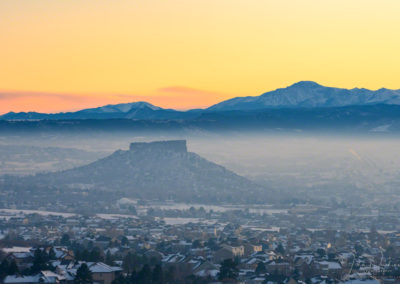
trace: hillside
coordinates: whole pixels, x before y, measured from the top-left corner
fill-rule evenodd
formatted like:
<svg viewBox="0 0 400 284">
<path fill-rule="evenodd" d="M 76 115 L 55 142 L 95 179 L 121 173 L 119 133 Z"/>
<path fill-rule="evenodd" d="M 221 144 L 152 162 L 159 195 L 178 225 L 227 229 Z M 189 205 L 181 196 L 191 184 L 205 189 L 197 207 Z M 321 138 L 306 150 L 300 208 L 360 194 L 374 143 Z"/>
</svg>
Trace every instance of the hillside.
<svg viewBox="0 0 400 284">
<path fill-rule="evenodd" d="M 166 141 L 147 143 L 132 143 L 130 149 L 125 151 L 119 150 L 107 157 L 87 165 L 60 172 L 42 174 L 20 179 L 15 182 L 14 186 L 30 184 L 37 187 L 77 190 L 93 193 L 97 191 L 108 192 L 123 192 L 126 197 L 165 200 L 170 199 L 189 202 L 231 202 L 235 203 L 246 202 L 258 202 L 258 192 L 263 191 L 261 187 L 221 166 L 206 160 L 198 155 L 187 151 L 185 139 L 177 141 Z"/>
</svg>

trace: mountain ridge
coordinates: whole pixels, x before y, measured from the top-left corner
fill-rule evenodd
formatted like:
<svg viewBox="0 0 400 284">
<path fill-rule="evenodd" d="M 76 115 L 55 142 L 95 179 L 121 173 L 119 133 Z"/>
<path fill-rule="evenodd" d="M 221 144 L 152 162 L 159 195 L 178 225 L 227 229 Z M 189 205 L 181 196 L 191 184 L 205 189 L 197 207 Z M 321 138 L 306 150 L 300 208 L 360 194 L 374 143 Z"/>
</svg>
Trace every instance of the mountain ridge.
<svg viewBox="0 0 400 284">
<path fill-rule="evenodd" d="M 250 110 L 276 108 L 302 108 L 325 107 L 358 106 L 363 105 L 390 104 L 400 105 L 400 90 L 393 90 L 382 88 L 374 91 L 363 88 L 356 88 L 350 89 L 330 87 L 326 87 L 312 81 L 300 81 L 285 88 L 281 88 L 256 96 L 238 97 L 227 100 L 214 105 L 207 109 L 212 111 L 231 110 Z"/>
<path fill-rule="evenodd" d="M 346 106 L 357 106 L 382 104 L 389 105 L 400 105 L 400 90 L 393 90 L 385 88 L 381 88 L 377 90 L 371 90 L 363 88 L 356 88 L 350 89 L 330 87 L 324 86 L 312 81 L 300 81 L 284 88 L 279 88 L 262 94 L 258 96 L 235 97 L 221 102 L 204 109 L 193 109 L 186 111 L 181 111 L 173 109 L 165 109 L 143 101 L 128 103 L 114 104 L 110 104 L 94 108 L 84 109 L 74 112 L 49 113 L 27 112 L 10 112 L 0 116 L 2 120 L 66 119 L 154 119 L 159 120 L 182 119 L 191 119 L 196 118 L 202 114 L 208 112 L 239 110 L 244 111 L 266 109 L 293 108 L 339 107 Z"/>
</svg>

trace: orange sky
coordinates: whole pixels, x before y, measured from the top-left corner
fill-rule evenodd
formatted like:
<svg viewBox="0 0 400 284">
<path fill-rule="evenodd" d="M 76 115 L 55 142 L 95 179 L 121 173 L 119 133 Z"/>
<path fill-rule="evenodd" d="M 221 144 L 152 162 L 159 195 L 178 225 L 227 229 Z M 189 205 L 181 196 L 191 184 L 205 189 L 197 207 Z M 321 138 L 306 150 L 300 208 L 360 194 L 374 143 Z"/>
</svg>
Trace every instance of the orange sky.
<svg viewBox="0 0 400 284">
<path fill-rule="evenodd" d="M 113 0 L 40 0 L 2 0 L 0 4 L 0 113 L 11 111 L 39 111 L 46 112 L 67 111 L 113 103 L 137 101 L 147 101 L 163 107 L 185 108 L 206 106 L 234 96 L 255 95 L 302 80 L 313 80 L 325 85 L 350 88 L 361 87 L 376 89 L 382 87 L 400 89 L 400 16 L 400 1 L 396 0 L 250 0 Z"/>
</svg>

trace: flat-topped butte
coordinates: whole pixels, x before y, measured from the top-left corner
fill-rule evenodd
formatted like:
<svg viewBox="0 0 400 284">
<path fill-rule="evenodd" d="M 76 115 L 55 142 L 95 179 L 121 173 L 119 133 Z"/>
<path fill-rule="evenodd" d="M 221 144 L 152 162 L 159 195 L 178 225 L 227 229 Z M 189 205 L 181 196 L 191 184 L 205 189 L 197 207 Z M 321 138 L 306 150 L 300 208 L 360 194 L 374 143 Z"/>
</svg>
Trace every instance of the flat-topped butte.
<svg viewBox="0 0 400 284">
<path fill-rule="evenodd" d="M 165 141 L 143 142 L 135 142 L 130 144 L 130 151 L 134 151 L 137 152 L 150 150 L 153 151 L 167 151 L 178 152 L 182 152 L 186 153 L 187 151 L 187 145 L 186 140 L 170 140 L 169 141 Z"/>
</svg>

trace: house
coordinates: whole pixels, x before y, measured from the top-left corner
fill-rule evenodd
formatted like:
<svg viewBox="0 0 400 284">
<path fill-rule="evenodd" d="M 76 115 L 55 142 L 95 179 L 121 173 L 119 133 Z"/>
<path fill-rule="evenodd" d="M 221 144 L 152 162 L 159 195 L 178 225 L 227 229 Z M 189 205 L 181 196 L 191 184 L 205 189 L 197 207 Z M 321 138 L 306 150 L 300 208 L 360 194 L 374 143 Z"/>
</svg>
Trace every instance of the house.
<svg viewBox="0 0 400 284">
<path fill-rule="evenodd" d="M 51 271 L 42 271 L 36 275 L 30 276 L 16 275 L 12 275 L 6 276 L 4 280 L 3 281 L 4 284 L 27 284 L 48 283 L 67 283 L 66 278 L 63 276 L 58 274 Z"/>
<path fill-rule="evenodd" d="M 30 276 L 14 275 L 9 275 L 5 277 L 3 281 L 4 284 L 34 284 L 39 283 L 39 275 Z"/>
<path fill-rule="evenodd" d="M 333 261 L 318 261 L 320 262 L 315 262 L 315 266 L 321 275 L 325 275 L 329 277 L 339 279 L 342 273 L 342 267 L 339 262 Z"/>
<path fill-rule="evenodd" d="M 279 260 L 274 260 L 269 262 L 268 262 L 266 266 L 268 274 L 269 273 L 274 274 L 279 273 L 277 274 L 289 276 L 291 271 L 291 267 L 290 265 L 287 261 Z"/>
<path fill-rule="evenodd" d="M 181 254 L 171 254 L 166 256 L 162 259 L 162 261 L 163 265 L 167 267 L 171 266 L 175 266 L 175 265 L 183 263 L 186 259 L 187 258 L 185 255 Z"/>
<path fill-rule="evenodd" d="M 100 284 L 111 284 L 113 280 L 114 281 L 116 277 L 122 270 L 120 267 L 115 267 L 99 262 L 95 263 L 87 263 L 90 271 L 92 272 L 92 277 L 94 282 L 96 282 Z"/>
<path fill-rule="evenodd" d="M 102 248 L 106 248 L 108 246 L 112 239 L 109 237 L 102 235 L 101 235 L 94 241 L 94 245 Z"/>
<path fill-rule="evenodd" d="M 243 245 L 244 249 L 244 254 L 245 256 L 249 256 L 253 254 L 254 253 L 261 252 L 262 250 L 262 245 L 255 245 L 248 243 L 247 243 Z"/>
<path fill-rule="evenodd" d="M 122 268 L 118 267 L 110 266 L 104 263 L 100 262 L 83 262 L 81 261 L 76 263 L 72 262 L 64 263 L 57 266 L 56 271 L 58 274 L 62 275 L 66 278 L 75 278 L 76 273 L 80 266 L 84 263 L 86 263 L 88 267 L 92 274 L 93 281 L 100 284 L 109 284 L 122 272 Z"/>
<path fill-rule="evenodd" d="M 214 261 L 215 263 L 219 263 L 227 259 L 230 259 L 238 257 L 242 257 L 244 254 L 244 246 L 235 246 L 237 247 L 227 245 L 223 245 L 221 249 L 217 250 L 214 255 Z"/>
<path fill-rule="evenodd" d="M 73 260 L 74 258 L 74 252 L 70 250 L 69 250 L 65 247 L 60 246 L 56 246 L 54 247 L 47 247 L 46 250 L 47 254 L 48 252 L 49 254 L 51 249 L 54 253 L 55 258 L 59 260 Z"/>
<path fill-rule="evenodd" d="M 14 261 L 17 265 L 20 271 L 27 269 L 31 267 L 33 262 L 33 258 L 34 254 L 31 252 L 13 252 L 8 255 L 7 256 L 7 260 L 11 262 Z"/>
</svg>

